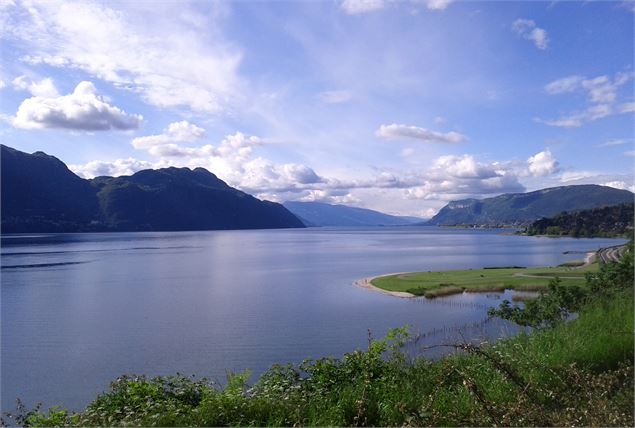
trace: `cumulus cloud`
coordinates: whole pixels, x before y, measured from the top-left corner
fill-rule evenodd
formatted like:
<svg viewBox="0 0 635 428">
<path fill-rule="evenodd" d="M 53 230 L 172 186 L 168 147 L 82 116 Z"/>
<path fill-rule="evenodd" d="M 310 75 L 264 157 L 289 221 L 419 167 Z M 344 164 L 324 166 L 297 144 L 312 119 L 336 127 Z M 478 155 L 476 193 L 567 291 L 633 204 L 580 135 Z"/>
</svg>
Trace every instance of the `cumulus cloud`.
<svg viewBox="0 0 635 428">
<path fill-rule="evenodd" d="M 99 176 L 114 176 L 131 175 L 140 170 L 149 169 L 156 167 L 152 162 L 142 161 L 131 158 L 126 159 L 118 159 L 112 162 L 100 161 L 92 161 L 82 165 L 69 165 L 69 169 L 84 178 L 91 178 Z"/>
<path fill-rule="evenodd" d="M 547 49 L 549 41 L 547 31 L 542 28 L 537 27 L 535 22 L 533 20 L 525 19 L 518 19 L 512 23 L 512 30 L 518 35 L 524 38 L 524 39 L 532 41 L 537 48 L 541 50 Z"/>
<path fill-rule="evenodd" d="M 47 98 L 52 98 L 60 96 L 51 78 L 46 78 L 36 82 L 31 80 L 26 76 L 22 75 L 14 79 L 12 82 L 14 89 L 19 90 L 25 90 L 31 93 L 32 95 Z"/>
<path fill-rule="evenodd" d="M 3 27 L 3 37 L 21 43 L 29 53 L 20 59 L 29 64 L 45 64 L 54 68 L 78 69 L 94 77 L 140 94 L 146 102 L 161 107 L 186 107 L 196 111 L 215 113 L 227 111 L 242 95 L 237 69 L 241 59 L 241 52 L 234 46 L 224 40 L 217 24 L 201 18 L 200 14 L 186 5 L 174 2 L 134 3 L 137 13 L 127 14 L 127 2 L 110 3 L 96 2 L 45 1 L 19 3 L 8 7 Z M 223 15 L 214 11 L 222 6 L 211 3 L 206 7 L 216 19 Z"/>
<path fill-rule="evenodd" d="M 450 132 L 444 133 L 430 130 L 425 128 L 396 124 L 392 124 L 390 125 L 381 125 L 376 132 L 376 136 L 386 139 L 394 139 L 407 138 L 420 140 L 426 142 L 457 143 L 463 143 L 468 140 L 466 136 L 456 132 Z"/>
<path fill-rule="evenodd" d="M 385 0 L 344 0 L 340 5 L 341 9 L 348 14 L 354 15 L 367 13 L 383 9 L 385 5 Z"/>
<path fill-rule="evenodd" d="M 318 99 L 324 103 L 329 104 L 335 104 L 344 103 L 352 99 L 352 94 L 350 91 L 342 90 L 335 90 L 333 91 L 325 91 L 318 94 Z"/>
<path fill-rule="evenodd" d="M 624 190 L 628 190 L 632 192 L 635 192 L 635 184 L 631 182 L 632 183 L 628 183 L 624 181 L 611 181 L 603 183 L 602 184 L 602 185 L 612 187 L 618 189 Z"/>
<path fill-rule="evenodd" d="M 129 115 L 117 107 L 109 105 L 98 93 L 94 85 L 88 81 L 83 81 L 77 85 L 73 92 L 68 95 L 49 98 L 40 96 L 34 96 L 23 101 L 19 107 L 13 122 L 14 127 L 27 129 L 48 128 L 57 128 L 86 131 L 121 130 L 137 129 L 142 121 L 142 115 Z"/>
<path fill-rule="evenodd" d="M 545 150 L 536 154 L 527 159 L 529 173 L 533 176 L 538 177 L 546 176 L 558 172 L 559 168 L 559 164 L 553 156 L 549 150 Z"/>
<path fill-rule="evenodd" d="M 548 94 L 552 95 L 582 91 L 586 93 L 588 106 L 584 109 L 567 114 L 555 119 L 534 118 L 535 121 L 551 126 L 569 128 L 581 127 L 584 123 L 595 121 L 616 114 L 629 113 L 635 110 L 635 103 L 623 103 L 616 106 L 619 88 L 633 78 L 633 73 L 620 72 L 611 77 L 603 75 L 588 79 L 578 75 L 574 75 L 552 81 L 545 86 L 545 90 Z"/>
<path fill-rule="evenodd" d="M 495 177 L 499 175 L 496 170 L 496 165 L 487 165 L 476 162 L 473 156 L 467 155 L 458 156 L 454 155 L 440 156 L 434 163 L 434 167 L 436 171 L 443 171 L 443 173 L 455 178 L 466 178 L 485 179 Z"/>
<path fill-rule="evenodd" d="M 422 174 L 420 184 L 404 189 L 405 198 L 414 199 L 437 200 L 449 200 L 461 197 L 524 191 L 524 187 L 519 183 L 517 174 L 511 167 L 498 162 L 486 163 L 478 162 L 473 156 L 465 154 L 461 156 L 452 155 L 439 157 L 433 164 L 432 168 Z"/>
<path fill-rule="evenodd" d="M 137 149 L 150 149 L 148 148 L 174 143 L 191 142 L 203 137 L 205 133 L 204 129 L 197 126 L 186 121 L 181 121 L 179 122 L 171 123 L 164 131 L 162 134 L 140 137 L 133 139 L 131 144 Z"/>
</svg>

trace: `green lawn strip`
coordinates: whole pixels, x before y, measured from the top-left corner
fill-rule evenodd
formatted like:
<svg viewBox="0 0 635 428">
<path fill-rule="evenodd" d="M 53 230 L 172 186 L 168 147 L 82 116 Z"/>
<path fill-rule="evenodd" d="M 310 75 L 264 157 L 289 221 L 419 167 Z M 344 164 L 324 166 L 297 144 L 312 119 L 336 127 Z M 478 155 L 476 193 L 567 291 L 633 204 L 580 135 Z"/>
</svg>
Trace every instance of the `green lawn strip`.
<svg viewBox="0 0 635 428">
<path fill-rule="evenodd" d="M 556 267 L 522 268 L 492 268 L 430 272 L 417 272 L 379 277 L 372 280 L 372 285 L 388 291 L 408 292 L 417 295 L 424 295 L 429 298 L 458 293 L 464 290 L 473 292 L 502 291 L 507 288 L 530 291 L 544 289 L 552 278 L 559 277 L 564 285 L 585 285 L 585 272 L 596 272 L 599 266 L 595 263 L 583 267 L 574 269 L 562 266 Z"/>
</svg>

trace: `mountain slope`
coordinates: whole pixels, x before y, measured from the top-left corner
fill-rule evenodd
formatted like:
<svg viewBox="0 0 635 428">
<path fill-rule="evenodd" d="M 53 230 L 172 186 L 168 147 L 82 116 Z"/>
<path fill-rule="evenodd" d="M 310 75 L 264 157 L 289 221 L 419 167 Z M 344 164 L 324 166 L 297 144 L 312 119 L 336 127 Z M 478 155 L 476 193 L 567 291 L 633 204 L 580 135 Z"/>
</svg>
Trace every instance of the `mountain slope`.
<svg viewBox="0 0 635 428">
<path fill-rule="evenodd" d="M 99 177 L 92 180 L 85 180 L 75 175 L 58 159 L 40 152 L 29 154 L 1 145 L 2 168 L 1 172 L 2 192 L 2 233 L 33 232 L 51 232 L 189 230 L 238 229 L 304 227 L 303 223 L 280 204 L 261 200 L 231 187 L 205 169 L 171 168 L 141 171 L 131 176 L 114 177 Z"/>
<path fill-rule="evenodd" d="M 543 218 L 532 223 L 527 228 L 526 233 L 529 235 L 563 235 L 576 237 L 581 236 L 595 237 L 600 236 L 612 237 L 615 236 L 624 236 L 628 234 L 632 234 L 634 218 L 634 203 L 622 204 L 588 210 L 584 210 L 572 213 L 564 213 L 548 218 Z"/>
<path fill-rule="evenodd" d="M 303 227 L 302 222 L 280 204 L 259 200 L 252 196 L 231 187 L 203 168 L 190 169 L 173 167 L 156 170 L 144 170 L 133 175 L 114 178 L 110 177 L 100 177 L 91 181 L 98 190 L 97 196 L 105 222 L 112 228 L 119 230 L 184 230 L 184 226 L 191 230 Z"/>
<path fill-rule="evenodd" d="M 317 202 L 305 202 L 287 201 L 283 205 L 298 217 L 302 219 L 307 226 L 387 226 L 412 224 L 421 221 L 421 219 L 410 217 L 393 216 L 372 210 L 342 205 L 334 205 Z"/>
<path fill-rule="evenodd" d="M 549 188 L 527 193 L 504 194 L 496 197 L 479 200 L 475 199 L 468 199 L 450 202 L 443 208 L 430 220 L 425 224 L 432 225 L 449 225 L 466 224 L 495 225 L 499 224 L 516 225 L 525 224 L 543 217 L 550 217 L 565 211 L 569 212 L 633 202 L 634 194 L 628 191 L 605 186 L 593 185 L 576 185 Z"/>
<path fill-rule="evenodd" d="M 28 154 L 0 144 L 1 172 L 2 232 L 39 232 L 52 231 L 67 232 L 89 230 L 90 222 L 99 218 L 99 209 L 94 190 L 90 183 L 71 172 L 63 162 L 42 152 Z"/>
</svg>

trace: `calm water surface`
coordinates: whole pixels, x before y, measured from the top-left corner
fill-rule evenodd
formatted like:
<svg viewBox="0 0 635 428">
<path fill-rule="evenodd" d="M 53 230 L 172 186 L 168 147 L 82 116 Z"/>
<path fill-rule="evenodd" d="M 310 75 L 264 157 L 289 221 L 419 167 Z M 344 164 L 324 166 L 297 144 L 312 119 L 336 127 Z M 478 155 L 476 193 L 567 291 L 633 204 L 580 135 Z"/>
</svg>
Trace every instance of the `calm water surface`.
<svg viewBox="0 0 635 428">
<path fill-rule="evenodd" d="M 60 404 L 75 409 L 83 407 L 121 373 L 166 374 L 195 374 L 223 381 L 228 370 L 254 369 L 254 378 L 276 362 L 300 362 L 304 359 L 339 355 L 366 346 L 368 329 L 378 338 L 392 328 L 410 323 L 414 332 L 427 333 L 423 345 L 445 341 L 459 330 L 473 339 L 492 338 L 513 333 L 514 327 L 502 321 L 486 321 L 486 308 L 500 303 L 501 294 L 465 294 L 432 301 L 395 298 L 352 286 L 353 280 L 389 272 L 473 268 L 510 265 L 536 266 L 553 265 L 584 256 L 578 253 L 624 242 L 610 239 L 557 239 L 504 235 L 497 231 L 452 230 L 422 227 L 399 228 L 286 230 L 32 235 L 2 236 L 1 319 L 1 376 L 2 410 L 13 410 L 18 395 L 30 406 L 41 400 L 45 406 Z"/>
</svg>

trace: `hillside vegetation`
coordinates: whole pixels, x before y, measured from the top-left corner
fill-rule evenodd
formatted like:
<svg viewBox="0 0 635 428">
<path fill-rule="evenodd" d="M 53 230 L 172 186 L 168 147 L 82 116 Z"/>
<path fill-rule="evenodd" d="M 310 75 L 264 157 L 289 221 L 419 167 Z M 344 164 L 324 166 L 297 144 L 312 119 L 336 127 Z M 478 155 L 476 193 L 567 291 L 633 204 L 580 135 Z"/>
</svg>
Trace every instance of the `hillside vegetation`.
<svg viewBox="0 0 635 428">
<path fill-rule="evenodd" d="M 300 425 L 335 426 L 633 426 L 633 243 L 621 261 L 602 265 L 597 272 L 587 274 L 586 287 L 561 287 L 555 279 L 549 291 L 523 309 L 506 302 L 492 314 L 535 327 L 534 333 L 521 335 L 492 345 L 477 346 L 467 343 L 447 344 L 461 352 L 437 361 L 431 361 L 422 356 L 412 359 L 400 351 L 408 338 L 406 328 L 395 329 L 384 340 L 370 340 L 367 349 L 353 352 L 340 359 L 328 358 L 306 361 L 300 365 L 274 366 L 253 385 L 248 384 L 249 372 L 231 375 L 224 388 L 204 379 L 175 376 L 149 379 L 142 376 L 123 376 L 112 383 L 109 391 L 99 395 L 83 412 L 72 414 L 58 407 L 47 411 L 20 409 L 13 415 L 5 415 L 5 423 L 44 426 L 296 426 Z M 567 322 L 575 311 L 578 318 Z"/>
<path fill-rule="evenodd" d="M 497 226 L 523 226 L 541 218 L 554 216 L 564 211 L 571 212 L 633 202 L 634 195 L 631 191 L 616 189 L 611 187 L 595 185 L 573 185 L 542 189 L 531 192 L 506 194 L 481 200 L 471 199 L 452 201 L 444 207 L 430 220 L 425 224 L 432 225 L 460 225 Z"/>
<path fill-rule="evenodd" d="M 140 171 L 130 176 L 112 177 L 100 177 L 90 180 L 82 179 L 69 170 L 63 162 L 42 152 L 29 154 L 1 145 L 1 233 L 46 232 L 143 231 L 167 231 L 304 227 L 301 221 L 280 204 L 261 200 L 229 186 L 210 172 L 202 168 L 168 168 Z"/>
<path fill-rule="evenodd" d="M 630 203 L 569 213 L 565 212 L 550 218 L 544 218 L 536 221 L 527 227 L 526 232 L 529 235 L 547 235 L 581 237 L 609 237 L 624 236 L 633 232 L 634 210 L 634 204 Z"/>
</svg>

